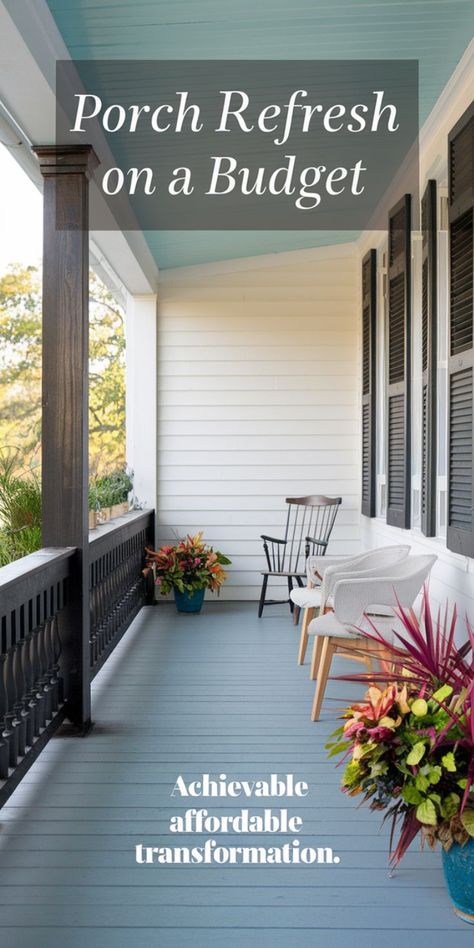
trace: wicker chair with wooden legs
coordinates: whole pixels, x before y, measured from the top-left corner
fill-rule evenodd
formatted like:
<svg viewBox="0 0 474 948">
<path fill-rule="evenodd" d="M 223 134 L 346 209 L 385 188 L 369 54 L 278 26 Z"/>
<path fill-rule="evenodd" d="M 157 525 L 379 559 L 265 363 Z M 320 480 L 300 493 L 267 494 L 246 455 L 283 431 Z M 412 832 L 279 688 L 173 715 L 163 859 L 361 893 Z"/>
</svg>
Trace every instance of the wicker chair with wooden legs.
<svg viewBox="0 0 474 948">
<path fill-rule="evenodd" d="M 410 551 L 409 545 L 394 545 L 387 547 L 383 547 L 353 556 L 326 557 L 310 556 L 307 563 L 308 588 L 294 589 L 291 594 L 292 601 L 304 610 L 298 653 L 298 664 L 304 664 L 308 640 L 308 628 L 317 609 L 320 615 L 332 608 L 332 593 L 335 582 L 342 576 L 349 578 L 353 575 L 370 575 L 369 570 L 375 570 L 374 575 L 381 575 L 380 570 L 387 569 L 406 558 Z M 319 579 L 322 585 L 315 586 Z"/>
<path fill-rule="evenodd" d="M 399 606 L 411 608 L 438 557 L 429 555 L 408 557 L 391 567 L 390 575 L 345 578 L 340 574 L 333 588 L 333 610 L 312 620 L 308 627 L 308 634 L 315 637 L 310 674 L 318 676 L 310 719 L 316 722 L 319 718 L 333 657 L 337 653 L 358 660 L 364 660 L 370 672 L 372 658 L 376 656 L 380 662 L 389 658 L 386 650 L 363 633 L 372 631 L 371 621 L 386 639 L 392 638 L 394 632 L 403 630 L 403 625 L 394 610 Z M 387 615 L 387 610 L 391 611 L 392 615 Z"/>
</svg>

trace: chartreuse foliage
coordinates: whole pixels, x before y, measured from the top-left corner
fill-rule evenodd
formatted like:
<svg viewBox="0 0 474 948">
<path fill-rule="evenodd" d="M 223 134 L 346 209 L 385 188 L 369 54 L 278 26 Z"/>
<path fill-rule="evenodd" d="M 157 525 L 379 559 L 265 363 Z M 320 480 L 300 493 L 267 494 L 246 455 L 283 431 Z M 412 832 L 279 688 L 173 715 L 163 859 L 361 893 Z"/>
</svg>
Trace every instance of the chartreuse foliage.
<svg viewBox="0 0 474 948">
<path fill-rule="evenodd" d="M 406 631 L 396 638 L 403 641 L 404 650 L 374 632 L 374 637 L 392 651 L 394 680 L 381 689 L 373 684 L 366 693 L 366 701 L 349 707 L 343 715 L 344 724 L 332 735 L 333 739 L 327 746 L 330 755 L 343 753 L 347 762 L 342 779 L 342 790 L 351 795 L 362 795 L 372 809 L 385 810 L 393 818 L 392 839 L 396 822 L 401 821 L 400 839 L 391 858 L 397 863 L 419 831 L 432 847 L 438 839 L 447 850 L 454 841 L 463 844 L 474 835 L 474 685 L 473 634 L 468 625 L 468 641 L 460 649 L 455 643 L 456 613 L 449 623 L 446 615 L 434 621 L 425 592 L 422 623 L 413 614 L 398 610 Z"/>
</svg>

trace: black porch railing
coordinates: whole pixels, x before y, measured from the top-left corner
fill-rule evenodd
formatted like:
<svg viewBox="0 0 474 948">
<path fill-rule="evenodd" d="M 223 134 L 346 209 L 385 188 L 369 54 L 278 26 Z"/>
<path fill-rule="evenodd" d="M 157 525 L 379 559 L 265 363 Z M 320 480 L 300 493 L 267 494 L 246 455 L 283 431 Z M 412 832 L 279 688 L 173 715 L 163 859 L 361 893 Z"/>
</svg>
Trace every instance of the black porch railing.
<svg viewBox="0 0 474 948">
<path fill-rule="evenodd" d="M 74 665 L 71 638 L 75 634 L 73 605 L 70 601 L 71 581 L 75 567 L 76 548 L 41 550 L 0 569 L 0 807 L 5 802 L 47 742 L 67 716 L 70 679 L 78 673 Z M 147 592 L 142 572 L 145 545 L 153 542 L 154 511 L 136 511 L 108 524 L 90 537 L 90 680 L 97 673 L 146 600 Z"/>
<path fill-rule="evenodd" d="M 153 544 L 153 514 L 140 512 L 127 515 L 115 523 L 111 522 L 101 527 L 99 533 L 90 539 L 90 607 L 91 611 L 90 662 L 93 676 L 97 673 L 143 604 L 146 596 L 145 583 L 142 573 L 145 546 Z"/>
</svg>

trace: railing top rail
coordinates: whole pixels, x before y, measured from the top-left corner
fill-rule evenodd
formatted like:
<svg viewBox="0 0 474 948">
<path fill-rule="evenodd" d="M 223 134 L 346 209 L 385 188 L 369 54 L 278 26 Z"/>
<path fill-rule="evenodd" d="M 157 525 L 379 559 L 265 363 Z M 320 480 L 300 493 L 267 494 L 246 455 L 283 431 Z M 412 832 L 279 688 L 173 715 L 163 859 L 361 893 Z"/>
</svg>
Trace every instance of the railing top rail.
<svg viewBox="0 0 474 948">
<path fill-rule="evenodd" d="M 4 615 L 39 593 L 49 584 L 59 581 L 70 574 L 70 562 L 76 551 L 75 546 L 63 548 L 43 548 L 0 568 L 0 615 Z M 90 535 L 89 540 L 91 556 L 95 559 L 115 546 L 133 536 L 151 520 L 154 510 L 147 510 L 132 511 L 100 527 L 98 531 Z"/>
<path fill-rule="evenodd" d="M 74 546 L 63 548 L 43 548 L 0 568 L 0 614 L 24 602 L 26 597 L 34 595 L 51 580 L 53 581 L 67 575 L 69 562 L 76 551 Z"/>
<path fill-rule="evenodd" d="M 141 509 L 143 510 L 131 511 L 101 526 L 89 534 L 90 553 L 92 557 L 100 556 L 104 552 L 114 546 L 117 541 L 120 542 L 134 535 L 149 522 L 154 513 L 154 509 Z"/>
</svg>

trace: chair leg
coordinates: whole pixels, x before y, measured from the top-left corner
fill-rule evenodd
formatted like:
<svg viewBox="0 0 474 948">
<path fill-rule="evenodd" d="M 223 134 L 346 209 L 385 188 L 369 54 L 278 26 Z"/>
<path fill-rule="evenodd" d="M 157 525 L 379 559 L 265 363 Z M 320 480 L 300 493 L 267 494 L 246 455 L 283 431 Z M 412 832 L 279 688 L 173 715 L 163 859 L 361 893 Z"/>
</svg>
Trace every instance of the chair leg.
<svg viewBox="0 0 474 948">
<path fill-rule="evenodd" d="M 294 607 L 294 611 L 293 616 L 294 624 L 296 627 L 299 623 L 300 614 L 301 610 L 300 607 L 295 604 Z M 296 583 L 299 588 L 304 588 L 305 584 L 301 576 L 296 576 Z"/>
<path fill-rule="evenodd" d="M 303 666 L 305 657 L 308 640 L 307 628 L 313 617 L 314 613 L 314 608 L 307 608 L 304 612 L 302 625 L 298 655 L 298 664 Z"/>
<path fill-rule="evenodd" d="M 311 721 L 318 721 L 319 719 L 321 708 L 325 693 L 333 655 L 335 650 L 335 646 L 331 637 L 325 637 L 322 647 L 322 652 L 319 667 L 318 678 L 312 707 L 311 716 Z"/>
<path fill-rule="evenodd" d="M 311 680 L 316 680 L 319 676 L 319 667 L 321 659 L 323 645 L 325 640 L 324 636 L 315 636 L 313 646 L 310 670 L 310 676 Z"/>
<path fill-rule="evenodd" d="M 261 592 L 258 610 L 258 615 L 259 619 L 262 616 L 263 610 L 265 604 L 266 592 L 268 581 L 268 575 L 264 575 L 263 579 Z"/>
<path fill-rule="evenodd" d="M 381 670 L 389 677 L 393 674 L 393 657 L 388 649 L 386 649 L 381 643 L 377 650 L 376 660 Z"/>
<path fill-rule="evenodd" d="M 291 577 L 288 577 L 288 583 L 289 599 L 290 611 L 292 615 L 294 612 L 294 604 L 291 598 L 291 594 L 293 587 L 293 582 Z"/>
<path fill-rule="evenodd" d="M 373 673 L 373 665 L 371 656 L 368 654 L 364 657 L 364 661 L 367 668 L 369 674 L 372 675 Z"/>
</svg>

